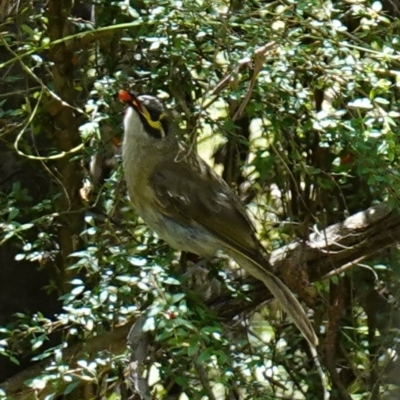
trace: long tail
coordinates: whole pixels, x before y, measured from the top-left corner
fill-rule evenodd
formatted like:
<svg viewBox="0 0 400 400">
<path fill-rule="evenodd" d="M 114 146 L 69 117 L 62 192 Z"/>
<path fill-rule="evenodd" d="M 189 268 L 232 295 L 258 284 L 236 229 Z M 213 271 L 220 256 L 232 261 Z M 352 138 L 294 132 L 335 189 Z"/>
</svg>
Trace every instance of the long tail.
<svg viewBox="0 0 400 400">
<path fill-rule="evenodd" d="M 242 267 L 249 273 L 258 279 L 262 281 L 276 299 L 280 302 L 283 309 L 289 316 L 313 349 L 318 345 L 318 339 L 311 323 L 302 306 L 292 292 L 279 278 L 266 268 L 268 265 L 264 266 L 254 258 L 246 255 L 240 252 L 231 250 L 229 253 L 238 263 Z M 266 259 L 264 263 L 268 263 Z"/>
<path fill-rule="evenodd" d="M 318 344 L 318 339 L 311 323 L 302 306 L 292 292 L 279 278 L 269 271 L 265 271 L 262 281 L 277 300 L 281 303 L 282 307 L 289 316 L 311 346 L 316 347 Z"/>
<path fill-rule="evenodd" d="M 328 383 L 327 378 L 323 370 L 319 359 L 317 350 L 318 340 L 313 327 L 303 308 L 297 299 L 286 285 L 277 277 L 272 273 L 263 269 L 265 275 L 263 279 L 261 279 L 266 286 L 271 292 L 275 298 L 279 300 L 282 306 L 308 342 L 313 360 L 317 368 L 321 381 L 323 389 L 323 400 L 329 400 L 330 396 L 328 388 Z M 256 265 L 259 267 L 258 262 Z"/>
<path fill-rule="evenodd" d="M 322 382 L 323 390 L 323 399 L 328 400 L 330 397 L 328 386 L 327 378 L 320 363 L 317 350 L 318 340 L 314 329 L 302 306 L 289 288 L 275 275 L 264 266 L 253 258 L 237 251 L 233 251 L 230 248 L 228 254 L 237 261 L 239 265 L 246 269 L 252 275 L 263 282 L 276 299 L 280 302 L 282 307 L 292 320 L 309 344 L 310 350 Z M 264 262 L 268 264 L 269 261 Z"/>
</svg>

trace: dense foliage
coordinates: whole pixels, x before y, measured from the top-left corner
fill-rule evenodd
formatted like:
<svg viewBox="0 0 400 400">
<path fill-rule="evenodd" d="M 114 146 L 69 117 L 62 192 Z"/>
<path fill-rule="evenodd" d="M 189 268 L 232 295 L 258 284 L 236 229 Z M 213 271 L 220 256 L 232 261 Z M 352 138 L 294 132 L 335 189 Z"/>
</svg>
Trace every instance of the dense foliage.
<svg viewBox="0 0 400 400">
<path fill-rule="evenodd" d="M 158 95 L 169 104 L 182 129 L 182 138 L 215 165 L 248 206 L 267 251 L 301 240 L 381 201 L 397 211 L 399 190 L 400 46 L 399 8 L 396 2 L 344 1 L 134 1 L 99 0 L 88 2 L 22 0 L 3 2 L 0 8 L 0 158 L 0 382 L 0 398 L 35 398 L 126 399 L 139 391 L 143 398 L 178 398 L 182 392 L 190 399 L 322 399 L 321 383 L 305 341 L 263 291 L 253 280 L 245 279 L 221 257 L 207 264 L 175 253 L 150 232 L 129 206 L 120 163 L 119 147 L 123 107 L 114 96 L 120 87 Z M 311 311 L 320 342 L 321 363 L 326 371 L 332 399 L 393 399 L 400 395 L 398 350 L 399 250 L 392 243 L 375 243 L 343 273 L 331 273 L 339 265 L 307 265 L 298 254 L 295 268 L 280 273 Z M 127 347 L 125 339 L 136 322 Z"/>
</svg>

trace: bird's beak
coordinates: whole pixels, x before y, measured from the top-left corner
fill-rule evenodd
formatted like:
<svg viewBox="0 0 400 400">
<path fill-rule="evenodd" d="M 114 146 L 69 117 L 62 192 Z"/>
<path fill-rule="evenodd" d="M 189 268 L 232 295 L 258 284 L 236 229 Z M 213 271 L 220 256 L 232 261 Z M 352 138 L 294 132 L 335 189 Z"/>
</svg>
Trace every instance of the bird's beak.
<svg viewBox="0 0 400 400">
<path fill-rule="evenodd" d="M 143 109 L 140 102 L 135 94 L 129 92 L 125 90 L 122 89 L 118 91 L 118 96 L 119 100 L 130 106 L 134 108 L 139 112 L 143 114 Z"/>
</svg>

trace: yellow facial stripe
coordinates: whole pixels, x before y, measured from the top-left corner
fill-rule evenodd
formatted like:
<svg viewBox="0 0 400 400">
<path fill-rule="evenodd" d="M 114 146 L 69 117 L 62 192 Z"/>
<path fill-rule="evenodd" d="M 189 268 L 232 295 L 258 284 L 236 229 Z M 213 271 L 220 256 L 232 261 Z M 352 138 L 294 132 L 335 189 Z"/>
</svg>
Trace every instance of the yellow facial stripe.
<svg viewBox="0 0 400 400">
<path fill-rule="evenodd" d="M 165 118 L 167 116 L 164 113 L 160 115 L 159 120 L 155 121 L 152 120 L 151 116 L 145 107 L 142 107 L 142 113 L 151 127 L 158 130 L 163 131 L 163 126 L 162 128 L 161 120 Z"/>
</svg>

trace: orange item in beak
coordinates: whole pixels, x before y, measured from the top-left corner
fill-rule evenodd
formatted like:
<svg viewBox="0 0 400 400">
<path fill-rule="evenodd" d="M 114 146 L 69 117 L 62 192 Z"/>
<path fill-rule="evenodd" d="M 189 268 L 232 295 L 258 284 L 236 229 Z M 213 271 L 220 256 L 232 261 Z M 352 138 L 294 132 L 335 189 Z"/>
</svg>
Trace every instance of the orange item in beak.
<svg viewBox="0 0 400 400">
<path fill-rule="evenodd" d="M 122 90 L 122 89 L 118 91 L 118 96 L 119 100 L 123 101 L 124 102 L 130 102 L 132 99 L 132 97 L 130 93 L 125 90 Z"/>
<path fill-rule="evenodd" d="M 132 106 L 137 110 L 140 112 L 142 112 L 142 108 L 140 103 L 137 98 L 135 94 L 130 93 L 127 91 L 122 89 L 118 91 L 118 96 L 119 100 L 123 101 L 123 102 L 128 104 Z"/>
</svg>

